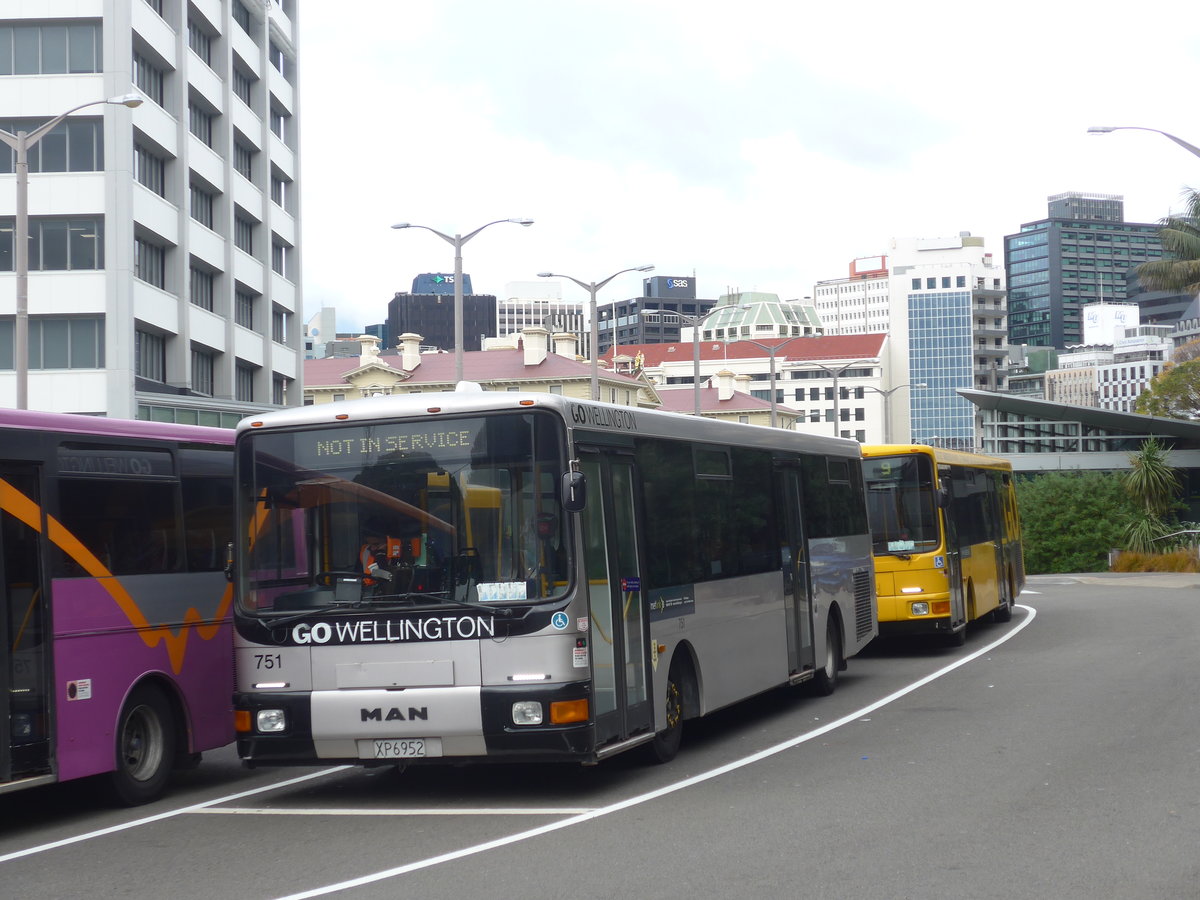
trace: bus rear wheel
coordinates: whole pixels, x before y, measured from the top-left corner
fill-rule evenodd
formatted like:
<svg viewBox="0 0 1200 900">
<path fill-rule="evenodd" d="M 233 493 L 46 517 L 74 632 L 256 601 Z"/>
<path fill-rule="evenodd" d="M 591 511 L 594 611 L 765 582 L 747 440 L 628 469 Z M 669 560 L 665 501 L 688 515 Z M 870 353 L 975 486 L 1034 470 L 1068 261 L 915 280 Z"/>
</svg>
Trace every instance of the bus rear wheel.
<svg viewBox="0 0 1200 900">
<path fill-rule="evenodd" d="M 169 779 L 175 753 L 175 735 L 173 718 L 169 704 L 161 691 L 152 687 L 141 686 L 132 693 L 121 713 L 116 734 L 116 769 L 111 773 L 109 782 L 111 793 L 118 802 L 131 806 L 147 803 L 161 795 Z"/>
<path fill-rule="evenodd" d="M 1014 593 L 1011 581 L 1005 581 L 1003 591 L 1003 595 L 998 606 L 992 612 L 992 621 L 996 623 L 1003 623 L 1012 620 L 1014 602 Z"/>
<path fill-rule="evenodd" d="M 843 665 L 843 661 L 840 629 L 834 618 L 830 617 L 827 627 L 824 664 L 818 668 L 811 683 L 813 693 L 822 696 L 827 696 L 833 693 L 836 688 L 839 672 Z"/>
</svg>

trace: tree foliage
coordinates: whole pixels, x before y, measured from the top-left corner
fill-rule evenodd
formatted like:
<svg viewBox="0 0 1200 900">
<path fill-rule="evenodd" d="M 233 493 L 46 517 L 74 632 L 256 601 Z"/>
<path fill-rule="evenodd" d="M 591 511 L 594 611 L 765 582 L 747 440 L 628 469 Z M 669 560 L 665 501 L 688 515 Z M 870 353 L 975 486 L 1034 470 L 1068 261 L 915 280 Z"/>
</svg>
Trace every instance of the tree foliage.
<svg viewBox="0 0 1200 900">
<path fill-rule="evenodd" d="M 1147 415 L 1189 420 L 1200 419 L 1200 359 L 1192 359 L 1181 363 L 1169 363 L 1153 379 L 1145 390 L 1137 397 L 1134 407 L 1135 412 Z"/>
<path fill-rule="evenodd" d="M 1200 192 L 1188 187 L 1184 192 L 1185 211 L 1182 215 L 1165 217 L 1160 223 L 1159 238 L 1168 256 L 1143 263 L 1137 269 L 1139 280 L 1148 289 L 1195 295 L 1200 292 Z"/>
<path fill-rule="evenodd" d="M 1178 529 L 1176 511 L 1182 506 L 1178 499 L 1180 480 L 1176 471 L 1168 462 L 1169 447 L 1152 436 L 1144 441 L 1139 451 L 1129 455 L 1131 467 L 1122 477 L 1122 484 L 1137 510 L 1136 517 L 1125 527 L 1123 547 L 1137 553 L 1153 553 L 1169 549 L 1162 542 L 1165 537 Z"/>
<path fill-rule="evenodd" d="M 1017 482 L 1017 498 L 1022 521 L 1025 567 L 1030 574 L 1107 571 L 1108 552 L 1123 545 L 1122 534 L 1127 524 L 1136 517 L 1137 507 L 1119 476 L 1091 471 L 1046 473 Z"/>
</svg>

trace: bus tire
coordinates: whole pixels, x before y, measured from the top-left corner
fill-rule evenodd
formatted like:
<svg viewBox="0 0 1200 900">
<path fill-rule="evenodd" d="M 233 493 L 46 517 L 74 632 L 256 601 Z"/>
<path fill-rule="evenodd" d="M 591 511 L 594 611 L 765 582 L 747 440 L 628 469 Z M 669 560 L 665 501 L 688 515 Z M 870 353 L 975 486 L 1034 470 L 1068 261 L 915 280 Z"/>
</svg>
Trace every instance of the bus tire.
<svg viewBox="0 0 1200 900">
<path fill-rule="evenodd" d="M 116 733 L 116 766 L 109 779 L 110 792 L 118 802 L 130 806 L 147 803 L 161 795 L 170 777 L 175 754 L 175 727 L 170 705 L 160 689 L 143 685 L 132 693 L 121 712 Z"/>
<path fill-rule="evenodd" d="M 1011 581 L 1006 579 L 1004 583 L 1004 594 L 999 605 L 992 613 L 992 620 L 996 623 L 1003 623 L 1008 622 L 1012 619 L 1014 602 L 1014 594 Z"/>
<path fill-rule="evenodd" d="M 651 761 L 657 763 L 667 763 L 674 759 L 681 745 L 684 713 L 684 689 L 682 668 L 672 664 L 668 677 L 664 707 L 666 713 L 667 727 L 654 735 L 649 747 Z"/>
<path fill-rule="evenodd" d="M 815 676 L 811 683 L 813 693 L 820 696 L 827 696 L 833 693 L 836 688 L 840 670 L 844 665 L 842 652 L 841 631 L 835 617 L 831 616 L 827 624 L 826 646 L 824 663 L 816 671 Z"/>
</svg>

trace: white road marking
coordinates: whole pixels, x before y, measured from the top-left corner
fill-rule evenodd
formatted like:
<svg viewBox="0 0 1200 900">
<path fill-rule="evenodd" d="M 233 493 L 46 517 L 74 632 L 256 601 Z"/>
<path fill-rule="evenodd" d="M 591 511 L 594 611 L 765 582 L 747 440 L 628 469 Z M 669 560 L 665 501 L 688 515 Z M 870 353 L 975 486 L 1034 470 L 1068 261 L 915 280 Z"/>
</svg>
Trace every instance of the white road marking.
<svg viewBox="0 0 1200 900">
<path fill-rule="evenodd" d="M 207 807 L 190 811 L 196 814 L 231 815 L 325 816 L 443 816 L 549 816 L 585 814 L 594 811 L 592 807 L 566 808 L 420 808 L 351 809 L 287 808 Z"/>
<path fill-rule="evenodd" d="M 988 653 L 1009 640 L 1029 625 L 1038 614 L 1032 607 L 1017 605 L 1028 614 L 1022 622 L 999 639 L 908 685 L 860 709 L 814 730 L 750 755 L 667 786 L 559 821 L 490 841 L 349 880 L 284 896 L 277 900 L 306 900 L 393 878 L 414 871 L 453 861 L 530 839 L 640 805 L 742 768 L 812 740 L 859 719 L 907 695 Z"/>
<path fill-rule="evenodd" d="M 44 844 L 0 856 L 0 863 L 25 857 L 49 850 L 104 836 L 188 813 L 196 812 L 213 805 L 235 801 L 247 797 L 298 784 L 350 768 L 349 766 L 338 766 L 279 782 L 229 795 L 189 806 L 172 810 L 109 827 Z"/>
</svg>

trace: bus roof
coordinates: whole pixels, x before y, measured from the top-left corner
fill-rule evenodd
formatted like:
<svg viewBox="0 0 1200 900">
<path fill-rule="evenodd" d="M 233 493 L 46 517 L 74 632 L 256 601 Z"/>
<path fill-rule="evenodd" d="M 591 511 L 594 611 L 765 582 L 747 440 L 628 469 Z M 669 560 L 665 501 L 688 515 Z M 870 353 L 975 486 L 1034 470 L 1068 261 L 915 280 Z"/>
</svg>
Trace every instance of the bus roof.
<svg viewBox="0 0 1200 900">
<path fill-rule="evenodd" d="M 267 429 L 324 426 L 353 422 L 366 423 L 388 419 L 430 415 L 471 415 L 489 412 L 552 409 L 574 428 L 652 436 L 676 437 L 707 442 L 825 453 L 841 456 L 860 457 L 860 445 L 854 440 L 748 424 L 708 419 L 680 413 L 582 400 L 548 393 L 459 390 L 382 396 L 280 410 L 243 419 L 236 428 L 239 438 L 250 432 Z"/>
<path fill-rule="evenodd" d="M 922 444 L 888 444 L 886 445 L 863 445 L 862 452 L 864 457 L 894 456 L 907 454 L 916 455 L 921 454 L 933 457 L 937 463 L 1008 470 L 1012 469 L 1011 461 L 1002 458 Z"/>
<path fill-rule="evenodd" d="M 204 426 L 111 418 L 78 414 L 45 412 L 29 410 L 0 409 L 0 427 L 122 438 L 158 439 L 227 445 L 233 443 L 236 434 L 232 429 Z"/>
</svg>

